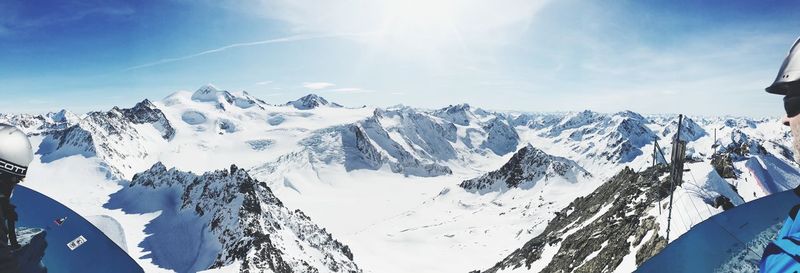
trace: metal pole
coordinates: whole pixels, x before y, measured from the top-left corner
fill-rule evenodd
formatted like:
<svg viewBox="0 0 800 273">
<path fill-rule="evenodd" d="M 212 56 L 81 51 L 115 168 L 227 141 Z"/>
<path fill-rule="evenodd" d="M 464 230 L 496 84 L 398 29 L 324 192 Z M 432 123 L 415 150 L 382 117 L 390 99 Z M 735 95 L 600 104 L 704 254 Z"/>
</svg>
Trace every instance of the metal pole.
<svg viewBox="0 0 800 273">
<path fill-rule="evenodd" d="M 662 149 L 661 149 L 660 145 L 657 145 L 657 150 L 658 148 L 659 153 L 662 157 L 662 159 L 664 159 L 666 164 L 669 164 L 669 162 L 667 162 L 667 160 L 664 154 Z"/>
<path fill-rule="evenodd" d="M 652 167 L 655 167 L 656 163 L 657 149 L 657 137 L 654 137 L 654 146 L 652 156 L 653 164 L 652 162 Z"/>
<path fill-rule="evenodd" d="M 653 162 L 652 167 L 655 167 L 657 162 L 657 157 L 658 145 L 657 141 L 658 137 L 654 137 L 654 145 L 652 157 L 653 158 Z M 654 172 L 653 176 L 656 185 L 654 186 L 658 187 L 658 179 L 657 179 L 655 170 L 653 170 Z M 660 199 L 657 198 L 658 201 L 659 215 L 661 215 L 661 210 Z"/>
<path fill-rule="evenodd" d="M 680 136 L 682 121 L 682 115 L 679 115 L 679 118 L 677 131 L 673 140 L 672 163 L 671 179 L 670 190 L 670 199 L 668 217 L 668 222 L 666 238 L 667 244 L 669 244 L 669 239 L 671 227 L 671 219 L 673 203 L 673 198 L 675 187 L 678 182 L 678 172 L 682 172 L 682 166 L 680 170 L 678 168 L 680 163 L 683 159 L 679 157 Z"/>
</svg>

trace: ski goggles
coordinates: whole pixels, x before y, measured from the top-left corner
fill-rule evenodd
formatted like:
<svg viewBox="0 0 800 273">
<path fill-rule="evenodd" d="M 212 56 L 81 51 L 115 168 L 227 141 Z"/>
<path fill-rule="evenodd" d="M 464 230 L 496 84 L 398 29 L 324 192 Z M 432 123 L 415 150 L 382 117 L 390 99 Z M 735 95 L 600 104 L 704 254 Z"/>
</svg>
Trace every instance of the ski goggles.
<svg viewBox="0 0 800 273">
<path fill-rule="evenodd" d="M 788 117 L 790 118 L 800 114 L 800 90 L 792 90 L 788 91 L 783 99 L 784 103 L 784 107 Z"/>
</svg>

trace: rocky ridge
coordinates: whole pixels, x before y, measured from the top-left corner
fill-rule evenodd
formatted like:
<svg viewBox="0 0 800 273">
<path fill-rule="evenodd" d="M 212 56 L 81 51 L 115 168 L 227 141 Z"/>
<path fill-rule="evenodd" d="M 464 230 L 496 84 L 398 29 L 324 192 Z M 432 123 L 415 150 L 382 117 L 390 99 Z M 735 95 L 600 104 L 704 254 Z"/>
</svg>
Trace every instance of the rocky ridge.
<svg viewBox="0 0 800 273">
<path fill-rule="evenodd" d="M 180 211 L 192 211 L 208 228 L 221 246 L 210 268 L 222 267 L 235 262 L 241 262 L 240 272 L 275 272 L 279 273 L 302 272 L 344 272 L 355 273 L 361 271 L 353 261 L 353 255 L 348 247 L 335 239 L 324 229 L 313 223 L 311 219 L 299 210 L 291 210 L 285 207 L 266 184 L 251 178 L 246 171 L 233 165 L 227 170 L 219 170 L 199 175 L 167 168 L 159 162 L 146 171 L 135 175 L 131 182 L 128 190 L 144 189 L 151 191 L 170 189 L 176 190 Z"/>
</svg>

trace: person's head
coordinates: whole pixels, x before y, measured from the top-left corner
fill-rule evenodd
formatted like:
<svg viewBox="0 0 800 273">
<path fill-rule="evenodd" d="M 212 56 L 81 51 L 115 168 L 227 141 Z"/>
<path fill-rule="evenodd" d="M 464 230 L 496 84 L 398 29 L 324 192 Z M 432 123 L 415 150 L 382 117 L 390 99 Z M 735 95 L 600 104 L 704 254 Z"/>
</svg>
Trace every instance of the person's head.
<svg viewBox="0 0 800 273">
<path fill-rule="evenodd" d="M 10 183 L 15 184 L 21 182 L 27 174 L 27 169 L 33 158 L 33 156 L 31 144 L 26 134 L 14 126 L 0 123 L 0 183 Z"/>
<path fill-rule="evenodd" d="M 792 137 L 792 144 L 794 152 L 794 161 L 800 163 L 800 115 L 795 115 L 791 117 L 787 116 L 782 119 L 783 124 L 789 126 L 791 131 Z"/>
<path fill-rule="evenodd" d="M 800 39 L 798 39 L 791 48 L 781 67 L 775 80 L 772 85 L 766 88 L 767 92 L 780 95 L 784 95 L 784 107 L 787 115 L 782 121 L 784 125 L 789 126 L 792 132 L 794 153 L 794 160 L 800 164 L 800 45 Z"/>
</svg>

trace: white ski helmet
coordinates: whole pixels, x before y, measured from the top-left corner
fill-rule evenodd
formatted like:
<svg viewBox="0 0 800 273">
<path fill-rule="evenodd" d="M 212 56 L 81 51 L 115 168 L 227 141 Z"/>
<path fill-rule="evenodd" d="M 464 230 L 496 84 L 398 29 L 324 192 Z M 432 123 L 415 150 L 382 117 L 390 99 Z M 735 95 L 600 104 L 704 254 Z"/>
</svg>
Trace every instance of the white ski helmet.
<svg viewBox="0 0 800 273">
<path fill-rule="evenodd" d="M 798 38 L 790 50 L 783 63 L 775 80 L 772 85 L 766 88 L 767 92 L 775 94 L 786 95 L 788 91 L 795 89 L 800 89 L 800 46 L 797 45 L 800 43 L 800 38 Z"/>
<path fill-rule="evenodd" d="M 27 135 L 17 128 L 11 125 L 0 123 L 0 172 L 6 173 L 20 177 L 26 177 L 28 167 L 33 159 L 32 147 Z"/>
</svg>

